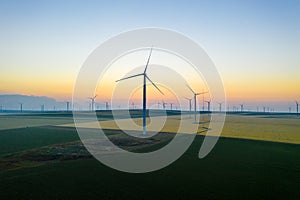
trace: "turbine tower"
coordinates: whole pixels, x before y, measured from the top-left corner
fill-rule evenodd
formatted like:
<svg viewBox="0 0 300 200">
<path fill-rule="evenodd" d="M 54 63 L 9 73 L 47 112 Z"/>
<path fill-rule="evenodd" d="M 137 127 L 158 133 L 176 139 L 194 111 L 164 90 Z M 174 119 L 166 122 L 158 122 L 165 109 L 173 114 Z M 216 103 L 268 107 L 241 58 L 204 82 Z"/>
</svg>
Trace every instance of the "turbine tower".
<svg viewBox="0 0 300 200">
<path fill-rule="evenodd" d="M 19 103 L 20 105 L 20 112 L 23 112 L 23 103 Z"/>
<path fill-rule="evenodd" d="M 189 85 L 186 85 L 194 95 L 194 123 L 197 123 L 196 119 L 196 115 L 197 109 L 196 111 L 197 107 L 197 96 L 203 94 L 207 92 L 197 93 L 195 93 Z"/>
<path fill-rule="evenodd" d="M 207 100 L 209 101 L 205 101 L 208 105 L 208 112 L 210 112 L 210 110 L 211 100 Z"/>
<path fill-rule="evenodd" d="M 143 73 L 138 74 L 123 78 L 116 81 L 117 82 L 132 78 L 140 76 L 143 76 L 143 133 L 145 136 L 146 132 L 146 99 L 146 82 L 147 80 L 151 82 L 151 83 L 160 93 L 164 95 L 164 94 L 154 83 L 147 75 L 147 70 L 151 56 L 152 52 L 152 48 L 151 47 L 150 52 L 145 68 Z"/>
<path fill-rule="evenodd" d="M 135 109 L 135 103 L 133 102 L 130 104 L 132 105 L 132 109 Z"/>
<path fill-rule="evenodd" d="M 299 102 L 298 101 L 294 101 L 296 102 L 296 107 L 297 117 L 299 113 Z"/>
<path fill-rule="evenodd" d="M 167 103 L 163 101 L 162 100 L 162 105 L 164 110 L 166 109 L 166 105 L 169 103 Z"/>
<path fill-rule="evenodd" d="M 161 104 L 158 100 L 157 107 L 158 105 L 158 110 L 160 108 L 160 104 Z"/>
<path fill-rule="evenodd" d="M 70 103 L 68 100 L 66 103 L 66 107 L 67 111 L 69 111 L 69 107 Z"/>
<path fill-rule="evenodd" d="M 192 99 L 185 97 L 185 100 L 186 98 L 189 102 L 189 110 L 191 113 L 192 105 Z"/>
<path fill-rule="evenodd" d="M 219 112 L 223 111 L 222 110 L 222 106 L 223 102 L 218 102 L 219 108 Z M 235 111 L 235 106 L 234 109 Z"/>
<path fill-rule="evenodd" d="M 95 98 L 98 96 L 96 95 L 93 97 L 89 97 L 87 98 L 91 100 L 91 111 L 94 111 Z"/>
<path fill-rule="evenodd" d="M 240 104 L 241 110 L 242 113 L 244 109 L 244 104 Z"/>
<path fill-rule="evenodd" d="M 105 106 L 106 110 L 109 110 L 109 103 L 107 102 L 105 102 Z"/>
<path fill-rule="evenodd" d="M 172 111 L 173 108 L 173 104 L 175 103 L 170 103 L 170 108 Z"/>
</svg>

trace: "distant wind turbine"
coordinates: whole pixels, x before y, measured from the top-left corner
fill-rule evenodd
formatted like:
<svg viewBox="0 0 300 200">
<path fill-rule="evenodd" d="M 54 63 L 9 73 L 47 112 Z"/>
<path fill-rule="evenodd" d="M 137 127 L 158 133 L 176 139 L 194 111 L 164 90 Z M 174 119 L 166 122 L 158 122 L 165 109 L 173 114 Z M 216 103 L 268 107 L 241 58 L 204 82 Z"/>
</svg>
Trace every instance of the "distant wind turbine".
<svg viewBox="0 0 300 200">
<path fill-rule="evenodd" d="M 210 110 L 211 100 L 207 100 L 209 101 L 205 101 L 208 105 L 208 112 L 210 112 Z"/>
<path fill-rule="evenodd" d="M 294 101 L 296 102 L 296 107 L 297 117 L 299 113 L 299 102 L 298 101 Z"/>
<path fill-rule="evenodd" d="M 20 112 L 23 112 L 23 103 L 19 103 L 20 105 Z"/>
<path fill-rule="evenodd" d="M 166 105 L 169 103 L 167 103 L 163 101 L 162 100 L 162 105 L 164 110 L 166 109 Z"/>
<path fill-rule="evenodd" d="M 135 103 L 133 102 L 130 104 L 132 105 L 132 109 L 135 109 Z"/>
<path fill-rule="evenodd" d="M 175 103 L 170 103 L 170 108 L 172 111 L 173 108 L 173 104 Z"/>
<path fill-rule="evenodd" d="M 198 123 L 196 121 L 196 115 L 197 109 L 196 111 L 197 107 L 197 96 L 203 94 L 207 92 L 197 93 L 195 93 L 193 89 L 192 91 L 192 88 L 188 85 L 186 85 L 194 95 L 194 123 Z"/>
<path fill-rule="evenodd" d="M 147 80 L 151 82 L 151 83 L 160 93 L 164 95 L 164 94 L 154 83 L 147 75 L 147 70 L 151 56 L 152 52 L 152 48 L 151 48 L 149 56 L 143 73 L 138 74 L 123 78 L 116 81 L 117 82 L 132 78 L 140 76 L 143 76 L 143 133 L 145 136 L 146 132 L 146 99 L 146 82 Z"/>
<path fill-rule="evenodd" d="M 160 104 L 161 104 L 158 100 L 157 107 L 158 105 L 158 110 L 160 108 Z"/>
<path fill-rule="evenodd" d="M 87 98 L 91 100 L 91 110 L 94 111 L 94 108 L 95 100 L 97 96 L 96 94 L 94 97 L 89 97 Z"/>
<path fill-rule="evenodd" d="M 244 104 L 240 104 L 241 110 L 242 113 L 244 109 Z"/>
<path fill-rule="evenodd" d="M 219 112 L 223 111 L 222 110 L 222 106 L 223 102 L 218 102 L 219 108 Z M 235 110 L 235 107 L 234 108 Z"/>
<path fill-rule="evenodd" d="M 66 107 L 67 111 L 69 111 L 69 107 L 70 103 L 68 100 L 66 103 Z"/>
<path fill-rule="evenodd" d="M 105 106 L 106 110 L 109 110 L 109 103 L 107 102 L 105 102 Z"/>
<path fill-rule="evenodd" d="M 189 102 L 189 110 L 191 113 L 192 105 L 192 99 L 185 97 L 185 100 L 186 98 Z"/>
</svg>

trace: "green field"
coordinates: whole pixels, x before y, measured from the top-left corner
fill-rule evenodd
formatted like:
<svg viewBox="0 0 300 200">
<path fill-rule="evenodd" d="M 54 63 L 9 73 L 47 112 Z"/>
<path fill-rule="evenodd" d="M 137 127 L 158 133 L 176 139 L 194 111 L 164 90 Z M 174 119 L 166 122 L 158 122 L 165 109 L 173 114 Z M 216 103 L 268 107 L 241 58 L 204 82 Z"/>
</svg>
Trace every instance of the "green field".
<svg viewBox="0 0 300 200">
<path fill-rule="evenodd" d="M 23 128 L 13 128 L 16 126 L 11 119 L 11 125 L 0 131 L 0 199 L 81 199 L 85 198 L 110 199 L 300 199 L 300 145 L 282 141 L 277 142 L 263 141 L 263 138 L 248 138 L 249 134 L 254 135 L 259 135 L 263 132 L 268 139 L 274 132 L 276 138 L 279 133 L 298 136 L 300 124 L 298 119 L 278 118 L 274 119 L 265 117 L 260 120 L 260 116 L 228 116 L 224 130 L 227 135 L 231 133 L 234 137 L 223 135 L 211 153 L 203 159 L 198 159 L 198 152 L 204 136 L 199 135 L 185 154 L 178 160 L 166 168 L 155 172 L 143 174 L 131 174 L 119 172 L 103 165 L 93 158 L 82 148 L 76 148 L 81 145 L 75 128 L 57 126 L 72 123 L 71 116 L 63 116 L 55 115 L 50 121 L 48 116 L 39 116 L 41 125 L 32 125 L 28 124 Z M 157 148 L 168 140 L 162 137 L 160 143 L 142 146 L 142 150 L 148 151 Z M 118 139 L 118 130 L 105 130 L 113 138 Z M 22 120 L 22 116 L 9 116 L 16 123 Z M 123 145 L 127 147 L 132 143 L 127 143 Z M 6 116 L 0 116 L 2 120 Z M 286 126 L 291 128 L 286 130 Z"/>
</svg>

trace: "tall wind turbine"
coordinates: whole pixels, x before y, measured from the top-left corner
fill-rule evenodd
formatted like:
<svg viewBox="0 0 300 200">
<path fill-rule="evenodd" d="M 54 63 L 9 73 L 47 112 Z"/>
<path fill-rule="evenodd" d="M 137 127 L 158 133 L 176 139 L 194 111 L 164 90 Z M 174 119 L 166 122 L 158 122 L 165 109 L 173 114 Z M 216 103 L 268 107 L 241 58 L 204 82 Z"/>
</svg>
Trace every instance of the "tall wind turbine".
<svg viewBox="0 0 300 200">
<path fill-rule="evenodd" d="M 87 98 L 91 100 L 91 110 L 94 111 L 94 108 L 95 100 L 97 96 L 96 94 L 94 97 L 89 97 Z"/>
<path fill-rule="evenodd" d="M 197 93 L 195 93 L 189 85 L 186 85 L 194 95 L 194 123 L 197 123 L 196 119 L 196 115 L 197 109 L 196 111 L 197 107 L 197 96 L 203 94 L 207 92 Z"/>
<path fill-rule="evenodd" d="M 123 78 L 116 81 L 117 82 L 128 79 L 140 76 L 143 76 L 143 133 L 145 136 L 146 132 L 146 99 L 146 82 L 147 80 L 151 82 L 151 83 L 160 93 L 164 95 L 164 94 L 154 83 L 147 75 L 147 70 L 151 56 L 152 52 L 152 48 L 151 48 L 149 56 L 143 73 L 138 74 Z"/>
</svg>

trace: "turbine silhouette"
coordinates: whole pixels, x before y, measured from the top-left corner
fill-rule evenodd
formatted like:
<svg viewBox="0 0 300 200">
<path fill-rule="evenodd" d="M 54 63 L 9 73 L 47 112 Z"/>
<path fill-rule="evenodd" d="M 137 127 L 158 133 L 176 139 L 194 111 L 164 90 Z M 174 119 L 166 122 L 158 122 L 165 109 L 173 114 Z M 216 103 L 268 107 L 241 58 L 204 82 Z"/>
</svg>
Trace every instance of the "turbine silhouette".
<svg viewBox="0 0 300 200">
<path fill-rule="evenodd" d="M 197 105 L 197 96 L 208 92 L 195 93 L 193 89 L 188 85 L 186 85 L 194 95 L 194 123 L 197 123 L 196 119 L 196 115 L 197 109 L 196 111 L 197 107 L 196 109 Z"/>
<path fill-rule="evenodd" d="M 93 97 L 89 97 L 87 98 L 91 100 L 91 110 L 94 111 L 95 98 L 98 96 L 96 95 Z"/>
<path fill-rule="evenodd" d="M 151 48 L 149 56 L 143 73 L 138 74 L 123 78 L 116 81 L 117 82 L 132 78 L 140 76 L 143 76 L 143 133 L 145 136 L 146 132 L 146 82 L 147 80 L 151 82 L 151 83 L 160 93 L 164 95 L 164 94 L 154 83 L 148 76 L 147 74 L 147 70 L 151 56 L 152 52 L 152 48 Z"/>
</svg>

